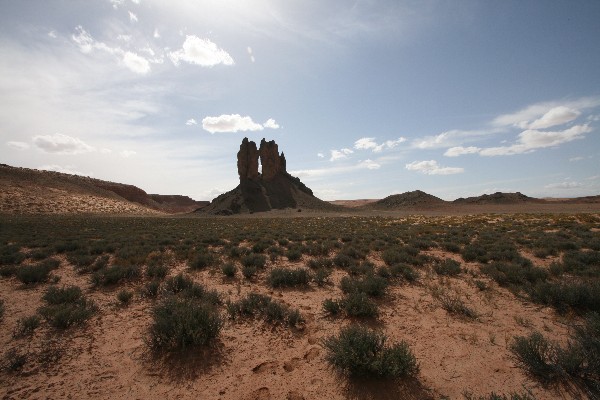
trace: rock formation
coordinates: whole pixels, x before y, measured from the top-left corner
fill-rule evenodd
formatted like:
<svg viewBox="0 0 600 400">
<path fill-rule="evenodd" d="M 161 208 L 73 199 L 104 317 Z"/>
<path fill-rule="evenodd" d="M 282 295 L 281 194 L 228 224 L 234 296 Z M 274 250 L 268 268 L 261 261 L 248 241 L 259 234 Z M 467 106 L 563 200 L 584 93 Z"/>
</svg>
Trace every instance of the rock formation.
<svg viewBox="0 0 600 400">
<path fill-rule="evenodd" d="M 267 211 L 274 209 L 281 209 L 301 207 L 328 209 L 334 207 L 314 197 L 312 190 L 305 186 L 299 179 L 288 174 L 286 170 L 286 159 L 283 153 L 279 153 L 278 144 L 274 141 L 267 141 L 263 138 L 258 149 L 255 142 L 244 138 L 237 154 L 237 166 L 240 183 L 235 189 L 218 197 L 212 201 L 210 205 L 201 211 L 214 214 L 231 214 L 235 213 Z M 259 160 L 262 168 L 259 173 Z"/>
</svg>

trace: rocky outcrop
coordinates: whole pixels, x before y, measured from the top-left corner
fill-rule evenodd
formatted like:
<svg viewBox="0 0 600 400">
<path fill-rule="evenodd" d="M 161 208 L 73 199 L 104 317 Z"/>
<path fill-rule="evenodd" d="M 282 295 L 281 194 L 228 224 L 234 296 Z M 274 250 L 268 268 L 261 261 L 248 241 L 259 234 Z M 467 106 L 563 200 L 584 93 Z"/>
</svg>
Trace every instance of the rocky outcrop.
<svg viewBox="0 0 600 400">
<path fill-rule="evenodd" d="M 225 215 L 249 212 L 259 212 L 280 209 L 303 207 L 311 208 L 332 209 L 336 207 L 315 198 L 312 191 L 299 180 L 286 172 L 286 159 L 284 153 L 280 154 L 277 142 L 262 140 L 258 149 L 255 142 L 244 138 L 237 154 L 237 164 L 240 183 L 236 188 L 214 199 L 210 205 L 199 211 L 205 213 Z M 261 168 L 259 173 L 259 160 Z"/>
<path fill-rule="evenodd" d="M 491 194 L 485 194 L 477 197 L 459 198 L 454 201 L 455 204 L 480 204 L 484 205 L 495 204 L 509 204 L 530 203 L 528 202 L 536 203 L 545 202 L 542 200 L 538 199 L 527 196 L 519 192 L 513 193 L 509 193 L 498 192 Z"/>
<path fill-rule="evenodd" d="M 416 208 L 422 208 L 426 209 L 431 208 L 435 208 L 446 205 L 445 201 L 435 196 L 431 195 L 419 190 L 389 196 L 381 200 L 363 206 L 364 208 L 386 210 L 407 209 Z"/>
</svg>

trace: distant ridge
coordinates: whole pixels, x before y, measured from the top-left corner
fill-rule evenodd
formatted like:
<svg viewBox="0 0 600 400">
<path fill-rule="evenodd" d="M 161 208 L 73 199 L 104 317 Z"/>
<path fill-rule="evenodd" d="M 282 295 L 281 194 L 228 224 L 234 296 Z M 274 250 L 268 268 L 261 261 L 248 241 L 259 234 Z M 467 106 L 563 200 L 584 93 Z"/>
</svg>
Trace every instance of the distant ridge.
<svg viewBox="0 0 600 400">
<path fill-rule="evenodd" d="M 533 203 L 544 203 L 544 200 L 527 196 L 519 192 L 513 193 L 496 192 L 492 194 L 486 194 L 475 197 L 461 198 L 454 200 L 453 203 L 458 204 L 479 204 L 483 205 L 504 204 Z"/>
<path fill-rule="evenodd" d="M 445 206 L 447 202 L 435 196 L 426 193 L 420 190 L 411 191 L 400 194 L 391 195 L 381 200 L 365 205 L 359 208 L 383 210 L 425 208 L 425 209 Z"/>
<path fill-rule="evenodd" d="M 114 213 L 137 214 L 162 212 L 167 213 L 175 213 L 190 212 L 206 205 L 208 202 L 195 201 L 186 196 L 152 195 L 133 185 L 117 183 L 88 177 L 57 172 L 14 167 L 0 163 L 0 212 L 17 213 Z"/>
</svg>

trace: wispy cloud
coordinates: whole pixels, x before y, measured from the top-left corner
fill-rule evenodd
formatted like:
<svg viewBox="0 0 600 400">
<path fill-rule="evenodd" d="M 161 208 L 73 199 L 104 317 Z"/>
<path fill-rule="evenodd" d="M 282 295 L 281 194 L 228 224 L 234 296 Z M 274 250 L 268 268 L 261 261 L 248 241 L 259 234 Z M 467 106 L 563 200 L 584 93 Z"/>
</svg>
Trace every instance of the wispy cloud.
<svg viewBox="0 0 600 400">
<path fill-rule="evenodd" d="M 464 172 L 464 168 L 456 167 L 443 167 L 439 165 L 437 161 L 433 160 L 429 160 L 425 161 L 416 161 L 405 165 L 406 170 L 416 171 L 428 175 L 448 175 L 462 173 Z"/>
<path fill-rule="evenodd" d="M 260 131 L 266 128 L 271 129 L 278 129 L 279 126 L 275 120 L 271 118 L 267 120 L 264 124 L 255 123 L 250 116 L 242 116 L 239 114 L 224 114 L 216 117 L 209 116 L 204 118 L 202 122 L 203 129 L 213 134 L 216 133 L 225 133 L 243 131 Z"/>
<path fill-rule="evenodd" d="M 37 168 L 39 170 L 52 171 L 57 172 L 74 175 L 87 176 L 92 176 L 92 174 L 90 173 L 86 173 L 78 171 L 75 166 L 70 165 L 64 166 L 62 166 L 54 164 L 49 164 L 51 165 L 44 165 Z"/>
<path fill-rule="evenodd" d="M 190 126 L 197 125 L 197 121 L 193 118 L 191 118 L 187 120 L 185 124 L 188 126 Z"/>
<path fill-rule="evenodd" d="M 342 148 L 344 149 L 336 150 L 331 150 L 330 153 L 330 161 L 334 161 L 347 158 L 349 155 L 354 153 L 354 151 L 348 148 Z"/>
<path fill-rule="evenodd" d="M 573 189 L 578 189 L 584 186 L 582 183 L 568 180 L 568 181 L 559 182 L 546 185 L 545 186 L 546 189 L 562 189 L 566 190 Z"/>
<path fill-rule="evenodd" d="M 181 49 L 169 53 L 169 58 L 177 67 L 181 61 L 205 67 L 212 67 L 216 65 L 221 64 L 230 66 L 234 64 L 233 58 L 224 50 L 208 39 L 200 38 L 194 35 L 187 35 Z"/>
<path fill-rule="evenodd" d="M 52 135 L 38 135 L 33 138 L 33 144 L 39 149 L 47 153 L 62 154 L 79 154 L 94 151 L 93 147 L 87 144 L 80 139 L 59 133 Z"/>
<path fill-rule="evenodd" d="M 471 146 L 467 147 L 457 146 L 458 147 L 453 147 L 448 149 L 444 154 L 444 156 L 451 157 L 456 157 L 462 155 L 479 153 L 481 149 L 477 147 Z"/>
<path fill-rule="evenodd" d="M 19 141 L 10 141 L 6 142 L 6 145 L 14 149 L 21 150 L 25 150 L 30 148 L 30 146 L 28 143 Z"/>
<path fill-rule="evenodd" d="M 365 137 L 359 139 L 354 142 L 354 148 L 358 150 L 371 150 L 376 153 L 380 152 L 386 148 L 391 149 L 406 141 L 406 138 L 402 137 L 395 140 L 389 140 L 382 143 L 377 143 L 374 137 Z"/>
</svg>

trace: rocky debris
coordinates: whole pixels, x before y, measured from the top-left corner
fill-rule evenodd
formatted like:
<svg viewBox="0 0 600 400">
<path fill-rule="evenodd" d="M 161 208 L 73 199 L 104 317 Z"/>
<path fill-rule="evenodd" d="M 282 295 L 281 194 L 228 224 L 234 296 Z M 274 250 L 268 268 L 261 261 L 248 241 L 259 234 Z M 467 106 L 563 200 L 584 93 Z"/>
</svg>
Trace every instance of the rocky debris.
<svg viewBox="0 0 600 400">
<path fill-rule="evenodd" d="M 223 215 L 269 211 L 275 209 L 284 209 L 301 207 L 323 209 L 335 209 L 338 208 L 313 196 L 312 190 L 307 187 L 296 177 L 291 176 L 286 170 L 286 162 L 285 155 L 279 152 L 278 146 L 274 140 L 267 141 L 263 138 L 258 149 L 255 142 L 244 138 L 237 154 L 237 164 L 240 183 L 236 188 L 214 199 L 210 205 L 197 211 L 210 214 Z M 259 173 L 259 160 L 262 169 Z"/>
<path fill-rule="evenodd" d="M 533 198 L 525 195 L 519 192 L 513 193 L 509 193 L 497 192 L 492 194 L 486 194 L 479 196 L 475 197 L 461 198 L 454 200 L 455 205 L 456 204 L 514 204 L 530 202 L 540 203 L 544 202 L 544 200 Z"/>
</svg>

